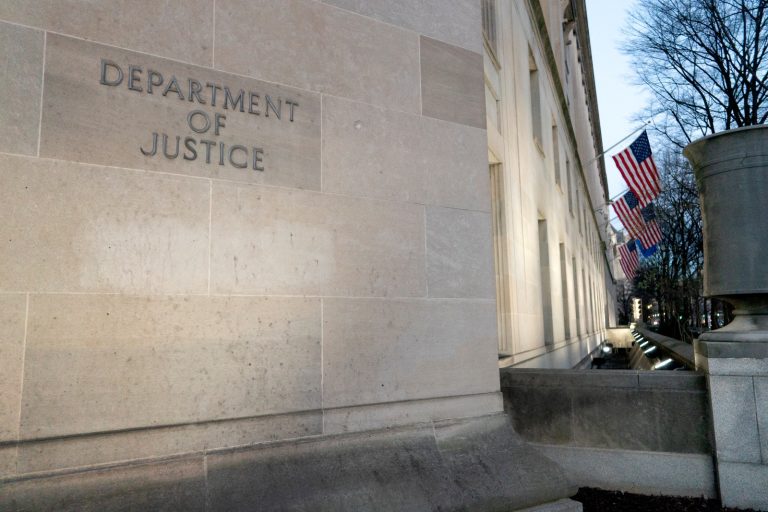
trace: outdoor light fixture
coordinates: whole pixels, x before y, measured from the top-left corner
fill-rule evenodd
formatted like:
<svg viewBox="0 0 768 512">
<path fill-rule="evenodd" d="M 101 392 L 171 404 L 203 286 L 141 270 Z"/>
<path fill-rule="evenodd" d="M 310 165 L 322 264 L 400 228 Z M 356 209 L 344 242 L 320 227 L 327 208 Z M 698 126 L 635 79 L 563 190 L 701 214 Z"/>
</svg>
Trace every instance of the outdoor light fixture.
<svg viewBox="0 0 768 512">
<path fill-rule="evenodd" d="M 670 358 L 667 359 L 658 363 L 654 365 L 653 369 L 658 369 L 663 367 L 674 361 Z"/>
<path fill-rule="evenodd" d="M 612 350 L 611 347 L 607 346 L 603 346 L 602 351 L 607 354 L 608 352 L 609 354 Z"/>
<path fill-rule="evenodd" d="M 645 353 L 646 355 L 656 350 L 656 346 L 653 346 L 647 350 L 644 351 L 644 355 Z"/>
</svg>

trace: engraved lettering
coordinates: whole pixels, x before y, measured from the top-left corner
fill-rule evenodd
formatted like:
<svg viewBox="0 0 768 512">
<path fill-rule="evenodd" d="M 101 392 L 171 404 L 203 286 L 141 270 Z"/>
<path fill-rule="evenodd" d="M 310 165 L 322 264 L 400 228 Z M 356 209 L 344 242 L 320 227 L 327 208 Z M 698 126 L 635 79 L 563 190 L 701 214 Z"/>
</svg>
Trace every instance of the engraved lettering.
<svg viewBox="0 0 768 512">
<path fill-rule="evenodd" d="M 158 136 L 157 132 L 153 132 L 152 137 L 152 147 L 151 151 L 147 151 L 142 147 L 140 147 L 140 150 L 143 155 L 148 156 L 154 156 L 157 152 L 157 148 Z"/>
<path fill-rule="evenodd" d="M 200 93 L 203 89 L 202 84 L 198 80 L 192 79 L 188 79 L 189 88 L 188 99 L 191 103 L 194 97 L 198 103 L 202 104 L 206 104 L 205 100 L 201 99 Z"/>
<path fill-rule="evenodd" d="M 229 150 L 229 161 L 231 165 L 237 168 L 247 168 L 248 153 L 246 147 L 239 145 L 232 145 Z M 244 155 L 244 159 L 242 163 L 236 162 L 233 158 L 233 153 L 237 150 L 242 151 Z"/>
<path fill-rule="evenodd" d="M 232 96 L 229 88 L 224 86 L 225 98 L 224 105 L 224 109 L 228 109 L 228 105 L 230 105 L 232 110 L 238 110 L 237 107 L 239 103 L 239 111 L 244 113 L 244 92 L 241 88 L 238 94 L 234 99 Z"/>
<path fill-rule="evenodd" d="M 206 85 L 211 91 L 211 104 L 212 106 L 216 106 L 217 90 L 221 90 L 221 87 L 215 84 L 208 82 L 207 81 Z"/>
<path fill-rule="evenodd" d="M 211 163 L 211 158 L 210 160 L 211 152 L 211 147 L 216 144 L 215 143 L 214 141 L 208 140 L 201 140 L 200 143 L 206 147 L 206 163 L 209 164 Z"/>
<path fill-rule="evenodd" d="M 183 101 L 185 99 L 181 90 L 180 90 L 177 78 L 173 74 L 171 79 L 168 83 L 163 91 L 162 95 L 166 97 L 169 92 L 174 92 L 178 94 L 179 99 Z"/>
<path fill-rule="evenodd" d="M 141 81 L 140 75 L 142 71 L 142 67 L 138 66 L 129 65 L 128 72 L 128 80 L 127 84 L 129 90 L 140 92 L 143 90 L 139 85 L 134 85 Z"/>
<path fill-rule="evenodd" d="M 184 160 L 194 161 L 197 157 L 197 152 L 195 148 L 196 142 L 193 138 L 187 137 L 186 136 L 184 144 L 186 149 L 184 156 L 183 155 Z"/>
<path fill-rule="evenodd" d="M 272 99 L 269 95 L 265 95 L 266 105 L 265 113 L 265 117 L 269 117 L 269 110 L 271 109 L 275 114 L 279 121 L 281 118 L 281 114 L 282 100 L 278 98 L 277 106 L 273 103 Z"/>
<path fill-rule="evenodd" d="M 110 60 L 105 59 L 101 59 L 101 63 L 100 84 L 104 85 L 113 86 L 117 86 L 122 82 L 123 78 L 123 72 L 119 65 L 114 62 Z M 116 78 L 112 79 L 109 78 L 107 69 L 110 68 L 116 70 L 117 74 Z"/>
<path fill-rule="evenodd" d="M 254 110 L 254 108 L 258 108 L 259 100 L 260 96 L 252 92 L 249 92 L 249 107 L 248 112 L 256 115 L 260 115 L 260 112 L 258 110 Z"/>
<path fill-rule="evenodd" d="M 147 75 L 147 94 L 153 94 L 153 87 L 157 86 L 158 87 L 163 84 L 163 78 L 162 74 L 156 71 L 149 69 Z M 157 81 L 154 79 L 159 79 Z"/>
<path fill-rule="evenodd" d="M 256 92 L 241 88 L 232 88 L 221 83 L 207 82 L 183 76 L 181 80 L 172 74 L 166 81 L 162 72 L 134 64 L 124 64 L 126 68 L 112 60 L 102 58 L 100 62 L 99 84 L 118 88 L 124 83 L 128 91 L 151 94 L 159 90 L 164 98 L 173 93 L 180 100 L 218 108 L 211 111 L 196 109 L 186 113 L 187 129 L 196 134 L 210 134 L 212 127 L 214 137 L 220 137 L 227 125 L 227 111 L 246 113 L 267 117 L 273 116 L 281 122 L 283 102 L 287 105 L 287 121 L 294 123 L 299 103 L 293 100 Z M 214 147 L 218 145 L 218 165 L 246 169 L 264 172 L 265 149 L 241 144 L 230 145 L 230 141 L 199 139 L 187 132 L 176 135 L 170 135 L 161 131 L 152 131 L 149 143 L 138 146 L 143 157 L 153 157 L 161 154 L 167 159 L 172 160 L 182 158 L 186 161 L 202 160 L 202 153 L 204 148 L 206 164 L 212 164 Z M 272 89 L 280 92 L 280 87 Z"/>
<path fill-rule="evenodd" d="M 163 134 L 163 153 L 165 157 L 169 159 L 173 159 L 177 158 L 179 154 L 180 144 L 180 137 L 176 135 L 176 143 L 175 152 L 173 155 L 169 155 L 167 150 L 168 142 L 168 138 L 167 134 Z"/>
<path fill-rule="evenodd" d="M 264 152 L 262 148 L 252 148 L 253 156 L 253 170 L 260 171 L 264 171 L 264 167 L 258 164 L 263 163 L 263 156 Z"/>
<path fill-rule="evenodd" d="M 294 108 L 298 108 L 299 104 L 295 102 L 290 100 L 286 100 L 286 104 L 290 106 L 289 115 L 289 121 L 292 122 L 294 121 Z"/>
<path fill-rule="evenodd" d="M 220 136 L 220 129 L 225 127 L 224 120 L 226 120 L 226 115 L 219 113 L 215 113 L 214 124 L 214 134 L 218 136 L 219 134 Z"/>
<path fill-rule="evenodd" d="M 187 118 L 187 124 L 194 132 L 199 133 L 203 133 L 207 132 L 210 128 L 211 122 L 210 118 L 207 113 L 201 110 L 195 110 L 188 113 Z M 198 121 L 198 126 L 195 126 L 195 118 L 202 118 L 202 127 Z"/>
</svg>

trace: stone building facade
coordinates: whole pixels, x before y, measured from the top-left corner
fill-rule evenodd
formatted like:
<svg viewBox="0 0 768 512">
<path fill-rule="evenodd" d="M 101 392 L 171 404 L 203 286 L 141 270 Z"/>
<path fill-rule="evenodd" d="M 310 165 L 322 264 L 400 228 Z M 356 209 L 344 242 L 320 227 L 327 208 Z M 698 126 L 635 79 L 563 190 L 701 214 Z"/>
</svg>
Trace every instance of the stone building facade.
<svg viewBox="0 0 768 512">
<path fill-rule="evenodd" d="M 609 294 L 593 208 L 603 200 L 598 160 L 587 165 L 599 149 L 596 115 L 590 80 L 581 76 L 577 58 L 589 48 L 561 29 L 562 2 L 499 2 L 499 68 L 489 67 L 480 3 L 467 1 L 266 0 L 70 1 L 23 0 L 0 3 L 0 78 L 4 93 L 0 99 L 0 355 L 0 507 L 46 507 L 112 495 L 154 504 L 140 488 L 148 482 L 166 490 L 157 498 L 185 509 L 233 510 L 232 456 L 227 448 L 266 446 L 257 458 L 305 452 L 296 471 L 316 471 L 306 453 L 316 440 L 321 454 L 343 449 L 333 436 L 395 428 L 416 429 L 411 437 L 387 437 L 385 454 L 414 453 L 441 466 L 464 453 L 509 465 L 503 472 L 528 471 L 522 490 L 498 480 L 513 504 L 529 506 L 569 495 L 561 472 L 515 439 L 490 435 L 502 409 L 497 360 L 499 344 L 518 361 L 565 348 L 574 362 L 600 341 Z M 536 134 L 527 108 L 533 65 L 539 70 L 540 125 Z M 436 484 L 422 486 L 429 500 L 469 499 L 435 476 Z M 501 316 L 497 317 L 494 247 L 506 260 Z M 483 75 L 502 84 L 499 112 L 490 111 Z M 240 481 L 242 493 L 280 489 L 274 480 Z M 355 437 L 362 467 L 370 444 Z M 563 108 L 563 98 L 577 107 L 571 116 Z M 464 419 L 478 419 L 480 427 L 462 427 Z M 500 128 L 488 134 L 489 118 Z M 458 462 L 447 471 L 467 471 Z M 289 490 L 271 496 L 295 498 Z"/>
<path fill-rule="evenodd" d="M 484 67 L 489 158 L 491 162 L 500 341 L 503 365 L 572 368 L 605 339 L 605 328 L 616 324 L 612 247 L 606 207 L 608 198 L 584 1 L 498 2 L 484 1 Z"/>
</svg>

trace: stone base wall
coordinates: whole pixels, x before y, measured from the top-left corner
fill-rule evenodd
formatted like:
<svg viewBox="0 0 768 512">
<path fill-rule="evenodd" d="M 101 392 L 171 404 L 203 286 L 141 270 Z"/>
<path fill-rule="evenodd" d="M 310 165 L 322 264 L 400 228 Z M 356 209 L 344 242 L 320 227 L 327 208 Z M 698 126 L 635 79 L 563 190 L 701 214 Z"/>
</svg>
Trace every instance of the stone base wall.
<svg viewBox="0 0 768 512">
<path fill-rule="evenodd" d="M 576 492 L 558 467 L 516 436 L 505 414 L 462 421 L 437 422 L 398 429 L 312 438 L 232 450 L 210 450 L 183 457 L 79 472 L 41 475 L 3 482 L 0 494 L 0 509 L 9 511 L 42 510 L 77 511 L 87 509 L 107 512 L 119 510 L 248 511 L 308 510 L 329 512 L 371 510 L 383 511 L 470 510 L 482 511 L 530 509 L 537 511 L 579 511 L 581 505 L 564 499 Z"/>
<path fill-rule="evenodd" d="M 545 370 L 503 369 L 501 375 L 505 406 L 519 435 L 539 448 L 544 454 L 562 467 L 574 485 L 641 493 L 717 497 L 709 401 L 705 375 L 688 372 L 613 370 Z"/>
<path fill-rule="evenodd" d="M 714 439 L 718 481 L 722 501 L 725 506 L 745 509 L 768 510 L 768 341 L 713 341 L 697 340 L 695 347 L 696 366 L 707 373 L 714 429 Z M 727 338 L 727 331 L 718 330 L 710 332 Z M 768 332 L 746 334 L 759 335 L 768 340 Z"/>
</svg>

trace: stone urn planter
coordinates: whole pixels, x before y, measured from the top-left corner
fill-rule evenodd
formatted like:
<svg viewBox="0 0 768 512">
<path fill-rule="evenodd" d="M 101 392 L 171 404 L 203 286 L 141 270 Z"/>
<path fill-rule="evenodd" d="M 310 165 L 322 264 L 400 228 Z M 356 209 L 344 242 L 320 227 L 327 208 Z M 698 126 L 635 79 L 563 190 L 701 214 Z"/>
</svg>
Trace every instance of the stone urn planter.
<svg viewBox="0 0 768 512">
<path fill-rule="evenodd" d="M 768 124 L 730 130 L 699 139 L 688 145 L 682 152 L 692 165 L 697 180 L 703 217 L 704 243 L 704 295 L 722 299 L 734 305 L 734 321 L 722 328 L 702 335 L 701 341 L 723 341 L 768 342 Z"/>
</svg>

